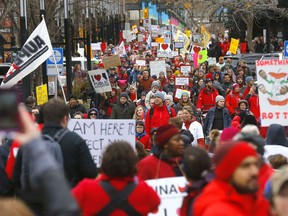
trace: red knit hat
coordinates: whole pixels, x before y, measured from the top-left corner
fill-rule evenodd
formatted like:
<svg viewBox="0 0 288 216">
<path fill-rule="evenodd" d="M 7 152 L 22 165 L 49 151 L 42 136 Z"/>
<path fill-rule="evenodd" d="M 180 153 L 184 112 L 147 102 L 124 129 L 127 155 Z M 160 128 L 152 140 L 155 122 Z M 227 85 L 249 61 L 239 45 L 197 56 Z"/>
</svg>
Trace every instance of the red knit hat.
<svg viewBox="0 0 288 216">
<path fill-rule="evenodd" d="M 235 135 L 239 133 L 239 130 L 233 127 L 228 127 L 230 128 L 225 128 L 221 134 L 220 137 L 220 142 L 222 142 L 231 141 Z"/>
<path fill-rule="evenodd" d="M 157 131 L 156 138 L 156 143 L 159 147 L 163 147 L 174 135 L 180 134 L 179 130 L 174 126 L 171 124 L 165 124 L 167 125 L 160 126 Z"/>
<path fill-rule="evenodd" d="M 213 161 L 216 166 L 215 170 L 216 178 L 220 179 L 224 181 L 229 181 L 235 170 L 241 163 L 244 159 L 250 156 L 252 156 L 257 157 L 257 153 L 255 149 L 249 144 L 246 142 L 241 141 L 239 142 L 230 142 L 220 146 L 220 147 L 216 149 L 213 159 Z"/>
</svg>

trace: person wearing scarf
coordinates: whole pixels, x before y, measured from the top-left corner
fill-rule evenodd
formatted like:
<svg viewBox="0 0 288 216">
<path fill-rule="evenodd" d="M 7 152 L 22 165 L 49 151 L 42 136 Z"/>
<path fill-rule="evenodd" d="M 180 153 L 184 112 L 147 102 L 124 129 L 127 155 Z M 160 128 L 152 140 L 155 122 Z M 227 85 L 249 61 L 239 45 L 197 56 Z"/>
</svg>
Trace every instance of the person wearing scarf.
<svg viewBox="0 0 288 216">
<path fill-rule="evenodd" d="M 157 131 L 155 139 L 156 143 L 153 147 L 153 155 L 148 156 L 140 161 L 137 166 L 138 168 L 138 176 L 143 180 L 163 178 L 180 176 L 184 176 L 183 175 L 180 169 L 180 166 L 182 162 L 182 155 L 184 151 L 184 143 L 181 137 L 179 130 L 174 126 L 170 124 L 166 124 L 159 127 Z"/>
<path fill-rule="evenodd" d="M 151 142 L 150 138 L 146 133 L 145 129 L 144 122 L 139 120 L 140 121 L 136 121 L 136 132 L 135 137 L 136 135 L 136 140 L 138 140 L 144 147 L 147 151 L 150 151 L 151 147 Z"/>
</svg>

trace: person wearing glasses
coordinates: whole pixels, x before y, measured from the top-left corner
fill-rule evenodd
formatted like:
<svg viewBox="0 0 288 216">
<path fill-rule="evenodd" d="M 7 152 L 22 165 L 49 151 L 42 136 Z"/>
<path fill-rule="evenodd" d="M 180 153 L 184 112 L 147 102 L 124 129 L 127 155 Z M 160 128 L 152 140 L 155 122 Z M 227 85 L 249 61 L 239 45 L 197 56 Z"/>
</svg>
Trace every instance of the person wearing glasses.
<svg viewBox="0 0 288 216">
<path fill-rule="evenodd" d="M 99 111 L 95 108 L 91 108 L 88 112 L 88 119 L 99 119 Z"/>
</svg>

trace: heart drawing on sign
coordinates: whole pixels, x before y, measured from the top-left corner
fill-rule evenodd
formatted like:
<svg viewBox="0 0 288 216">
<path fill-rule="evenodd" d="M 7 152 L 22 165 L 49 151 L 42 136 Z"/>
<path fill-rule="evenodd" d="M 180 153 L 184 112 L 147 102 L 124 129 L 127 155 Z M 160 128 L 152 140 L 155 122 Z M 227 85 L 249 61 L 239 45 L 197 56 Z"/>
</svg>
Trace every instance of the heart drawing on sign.
<svg viewBox="0 0 288 216">
<path fill-rule="evenodd" d="M 168 44 L 161 44 L 162 49 L 165 50 L 168 48 Z"/>
<path fill-rule="evenodd" d="M 194 52 L 196 53 L 200 52 L 201 48 L 196 46 L 194 46 L 193 49 Z"/>
<path fill-rule="evenodd" d="M 98 75 L 94 75 L 94 78 L 98 81 L 102 80 L 101 79 L 101 75 L 99 73 Z"/>
<path fill-rule="evenodd" d="M 201 53 L 199 56 L 200 61 L 201 60 L 203 56 L 202 55 Z"/>
</svg>

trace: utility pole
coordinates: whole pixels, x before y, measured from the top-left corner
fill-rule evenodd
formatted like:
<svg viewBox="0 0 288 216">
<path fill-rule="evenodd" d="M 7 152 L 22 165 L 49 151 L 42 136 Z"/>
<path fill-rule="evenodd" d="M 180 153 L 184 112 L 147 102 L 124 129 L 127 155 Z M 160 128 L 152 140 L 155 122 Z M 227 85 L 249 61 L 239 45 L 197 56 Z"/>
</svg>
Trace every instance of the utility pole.
<svg viewBox="0 0 288 216">
<path fill-rule="evenodd" d="M 47 84 L 48 85 L 47 67 L 46 62 L 45 60 L 42 64 L 42 72 L 43 84 Z M 46 13 L 45 10 L 45 2 L 44 0 L 40 0 L 40 23 L 42 19 L 42 15 L 43 16 L 45 17 Z"/>
<path fill-rule="evenodd" d="M 71 37 L 72 31 L 71 33 L 69 14 L 69 10 L 68 8 L 69 0 L 64 0 L 64 19 L 65 37 L 65 45 L 66 63 L 66 72 L 67 90 L 67 94 L 70 95 L 71 95 L 72 91 L 72 61 L 71 57 L 72 47 L 71 41 L 72 43 Z"/>
<path fill-rule="evenodd" d="M 27 39 L 27 21 L 26 4 L 26 0 L 20 0 L 20 25 L 21 43 L 21 47 L 23 47 Z M 24 102 L 26 98 L 31 95 L 31 90 L 30 75 L 25 76 L 22 81 L 23 89 L 23 100 Z"/>
</svg>

